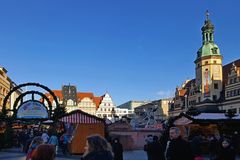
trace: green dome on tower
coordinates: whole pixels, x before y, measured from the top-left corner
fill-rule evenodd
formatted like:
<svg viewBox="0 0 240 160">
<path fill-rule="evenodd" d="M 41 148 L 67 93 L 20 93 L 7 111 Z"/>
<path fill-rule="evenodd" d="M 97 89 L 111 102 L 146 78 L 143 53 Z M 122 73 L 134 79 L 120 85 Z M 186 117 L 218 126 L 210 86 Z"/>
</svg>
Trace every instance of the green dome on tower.
<svg viewBox="0 0 240 160">
<path fill-rule="evenodd" d="M 221 55 L 220 52 L 219 48 L 216 44 L 212 43 L 206 43 L 208 44 L 203 44 L 203 46 L 198 50 L 197 54 L 197 58 L 199 58 L 207 56 Z"/>
<path fill-rule="evenodd" d="M 214 56 L 218 55 L 221 56 L 219 48 L 214 42 L 214 26 L 210 20 L 209 17 L 209 13 L 207 10 L 206 15 L 206 19 L 203 27 L 201 28 L 202 32 L 202 40 L 203 40 L 201 48 L 198 50 L 197 55 L 197 59 L 207 56 Z"/>
</svg>

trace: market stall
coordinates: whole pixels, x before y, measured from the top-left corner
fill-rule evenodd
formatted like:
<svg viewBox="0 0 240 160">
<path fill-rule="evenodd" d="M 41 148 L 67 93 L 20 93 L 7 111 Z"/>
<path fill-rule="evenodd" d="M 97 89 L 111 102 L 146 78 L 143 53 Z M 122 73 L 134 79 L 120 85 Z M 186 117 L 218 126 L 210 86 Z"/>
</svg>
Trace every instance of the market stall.
<svg viewBox="0 0 240 160">
<path fill-rule="evenodd" d="M 65 115 L 61 118 L 59 119 L 60 121 L 65 123 L 66 129 L 70 131 L 72 135 L 72 137 L 68 147 L 69 147 L 69 152 L 72 154 L 81 154 L 85 152 L 84 148 L 86 144 L 86 139 L 89 135 L 94 134 L 98 134 L 104 137 L 105 135 L 105 124 L 103 119 L 97 117 L 84 112 L 80 110 L 75 110 Z"/>
<path fill-rule="evenodd" d="M 212 135 L 221 134 L 230 134 L 239 129 L 240 125 L 240 115 L 236 115 L 236 116 L 230 118 L 224 113 L 202 113 L 195 116 L 190 116 L 186 114 L 182 113 L 180 115 L 176 117 L 173 123 L 176 126 L 180 127 L 182 131 L 182 135 L 183 137 L 187 137 L 191 135 L 192 133 L 196 132 L 200 132 L 206 135 L 207 135 L 214 134 Z"/>
</svg>

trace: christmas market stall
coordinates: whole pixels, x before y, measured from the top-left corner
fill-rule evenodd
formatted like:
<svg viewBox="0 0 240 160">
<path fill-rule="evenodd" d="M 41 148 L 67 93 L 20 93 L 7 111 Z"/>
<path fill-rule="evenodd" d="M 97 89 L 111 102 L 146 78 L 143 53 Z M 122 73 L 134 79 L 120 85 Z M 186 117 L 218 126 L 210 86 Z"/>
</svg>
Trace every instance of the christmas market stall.
<svg viewBox="0 0 240 160">
<path fill-rule="evenodd" d="M 66 114 L 61 118 L 59 120 L 65 124 L 65 127 L 68 132 L 72 134 L 72 136 L 71 140 L 68 145 L 69 151 L 72 154 L 81 154 L 85 152 L 84 148 L 86 144 L 86 139 L 89 135 L 94 134 L 98 134 L 104 137 L 105 135 L 105 123 L 103 119 L 97 117 L 84 112 L 80 110 L 76 110 Z"/>
<path fill-rule="evenodd" d="M 214 136 L 218 139 L 220 139 L 220 137 L 226 136 L 231 137 L 236 133 L 240 133 L 240 115 L 235 115 L 227 113 L 201 113 L 197 115 L 192 116 L 182 113 L 174 119 L 173 124 L 174 125 L 180 128 L 181 132 L 181 136 L 186 139 L 191 140 L 191 138 L 197 135 L 201 135 L 205 140 L 205 143 L 207 143 L 209 137 Z M 205 146 L 205 150 L 207 150 L 206 148 L 207 144 Z"/>
<path fill-rule="evenodd" d="M 228 114 L 224 113 L 202 113 L 194 116 L 190 116 L 186 114 L 182 113 L 180 115 L 176 117 L 173 123 L 176 126 L 180 127 L 182 134 L 183 137 L 189 137 L 192 133 L 199 132 L 206 135 L 206 136 L 212 134 L 212 135 L 231 134 L 237 131 L 240 133 L 240 115 L 228 116 Z"/>
</svg>

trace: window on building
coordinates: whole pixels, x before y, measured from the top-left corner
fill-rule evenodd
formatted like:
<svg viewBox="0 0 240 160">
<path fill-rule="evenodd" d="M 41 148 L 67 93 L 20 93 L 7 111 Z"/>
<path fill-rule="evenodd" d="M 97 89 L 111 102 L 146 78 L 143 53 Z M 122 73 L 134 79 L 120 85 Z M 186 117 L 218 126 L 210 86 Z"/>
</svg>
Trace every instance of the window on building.
<svg viewBox="0 0 240 160">
<path fill-rule="evenodd" d="M 230 96 L 228 97 L 232 97 L 233 96 L 233 92 L 231 90 L 230 92 Z"/>
<path fill-rule="evenodd" d="M 230 91 L 227 92 L 227 97 L 230 97 Z"/>
<path fill-rule="evenodd" d="M 217 100 L 217 96 L 215 95 L 213 95 L 213 101 L 216 101 Z"/>
<path fill-rule="evenodd" d="M 74 105 L 74 101 L 70 99 L 68 100 L 67 101 L 67 105 L 69 106 L 73 106 Z"/>
<path fill-rule="evenodd" d="M 198 97 L 198 102 L 202 101 L 201 100 L 201 97 Z"/>
<path fill-rule="evenodd" d="M 238 95 L 240 95 L 240 89 L 238 89 Z"/>
<path fill-rule="evenodd" d="M 218 89 L 218 83 L 214 83 L 214 89 Z"/>
<path fill-rule="evenodd" d="M 237 78 L 234 78 L 234 83 L 237 83 Z"/>
<path fill-rule="evenodd" d="M 208 64 L 208 61 L 205 61 L 205 65 Z"/>
<path fill-rule="evenodd" d="M 214 64 L 218 63 L 216 62 L 218 61 L 214 61 Z"/>
<path fill-rule="evenodd" d="M 234 96 L 237 96 L 237 90 L 234 90 Z"/>
<path fill-rule="evenodd" d="M 235 108 L 231 109 L 228 109 L 228 111 L 231 111 L 237 113 L 237 109 Z"/>
<path fill-rule="evenodd" d="M 233 84 L 233 79 L 230 79 L 230 84 Z"/>
<path fill-rule="evenodd" d="M 197 67 L 200 67 L 200 64 L 198 62 Z"/>
</svg>

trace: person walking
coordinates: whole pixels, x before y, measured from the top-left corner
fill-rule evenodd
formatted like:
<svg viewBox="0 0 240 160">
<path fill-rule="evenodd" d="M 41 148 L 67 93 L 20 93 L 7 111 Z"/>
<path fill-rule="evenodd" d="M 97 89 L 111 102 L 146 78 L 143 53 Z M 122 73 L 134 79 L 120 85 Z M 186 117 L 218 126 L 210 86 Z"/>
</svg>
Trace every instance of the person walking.
<svg viewBox="0 0 240 160">
<path fill-rule="evenodd" d="M 236 157 L 234 148 L 230 145 L 230 140 L 226 139 L 223 140 L 221 145 L 217 156 L 217 160 L 235 160 Z"/>
<path fill-rule="evenodd" d="M 165 159 L 168 160 L 192 160 L 194 159 L 190 146 L 190 144 L 186 141 L 181 138 L 180 133 L 181 133 L 179 128 L 177 127 L 171 127 L 169 133 L 170 140 L 167 143 L 167 145 L 165 151 Z"/>
<path fill-rule="evenodd" d="M 52 145 L 46 144 L 42 144 L 38 146 L 34 152 L 31 160 L 54 160 L 56 155 L 55 151 L 55 147 Z"/>
<path fill-rule="evenodd" d="M 69 143 L 71 138 L 71 134 L 67 131 L 67 132 L 63 134 L 60 138 L 61 141 L 62 139 L 62 151 L 64 155 L 67 153 L 68 153 L 68 143 Z"/>
<path fill-rule="evenodd" d="M 149 147 L 150 145 L 153 141 L 153 136 L 152 135 L 148 135 L 145 141 L 146 141 L 146 144 L 144 146 L 144 151 L 146 151 L 148 160 L 151 160 L 151 156 L 149 151 Z"/>
<path fill-rule="evenodd" d="M 47 144 L 49 139 L 49 137 L 47 133 L 45 132 L 43 132 L 41 136 L 43 140 L 44 143 Z"/>
<path fill-rule="evenodd" d="M 153 140 L 152 143 L 149 144 L 148 148 L 149 156 L 149 160 L 164 160 L 164 150 L 161 144 L 159 143 L 158 138 L 157 136 L 153 136 Z"/>
<path fill-rule="evenodd" d="M 113 141 L 112 145 L 112 149 L 114 154 L 114 160 L 123 160 L 123 147 L 118 138 L 115 138 Z"/>
<path fill-rule="evenodd" d="M 88 137 L 87 138 L 85 149 L 85 152 L 82 157 L 81 160 L 113 160 L 113 156 L 112 149 L 109 143 L 104 138 L 99 135 L 92 135 Z"/>
<path fill-rule="evenodd" d="M 54 131 L 53 131 L 51 136 L 50 137 L 49 142 L 48 140 L 48 144 L 50 144 L 54 146 L 55 146 L 56 154 L 57 152 L 57 146 L 59 145 L 58 142 L 57 133 Z"/>
<path fill-rule="evenodd" d="M 202 145 L 203 141 L 201 135 L 197 133 L 198 134 L 195 134 L 192 138 L 190 142 L 191 149 L 195 159 L 203 159 L 202 152 Z"/>
<path fill-rule="evenodd" d="M 27 153 L 26 160 L 31 160 L 34 152 L 39 145 L 44 143 L 43 142 L 43 141 L 41 137 L 39 135 L 38 137 L 34 137 L 30 145 Z"/>
</svg>

